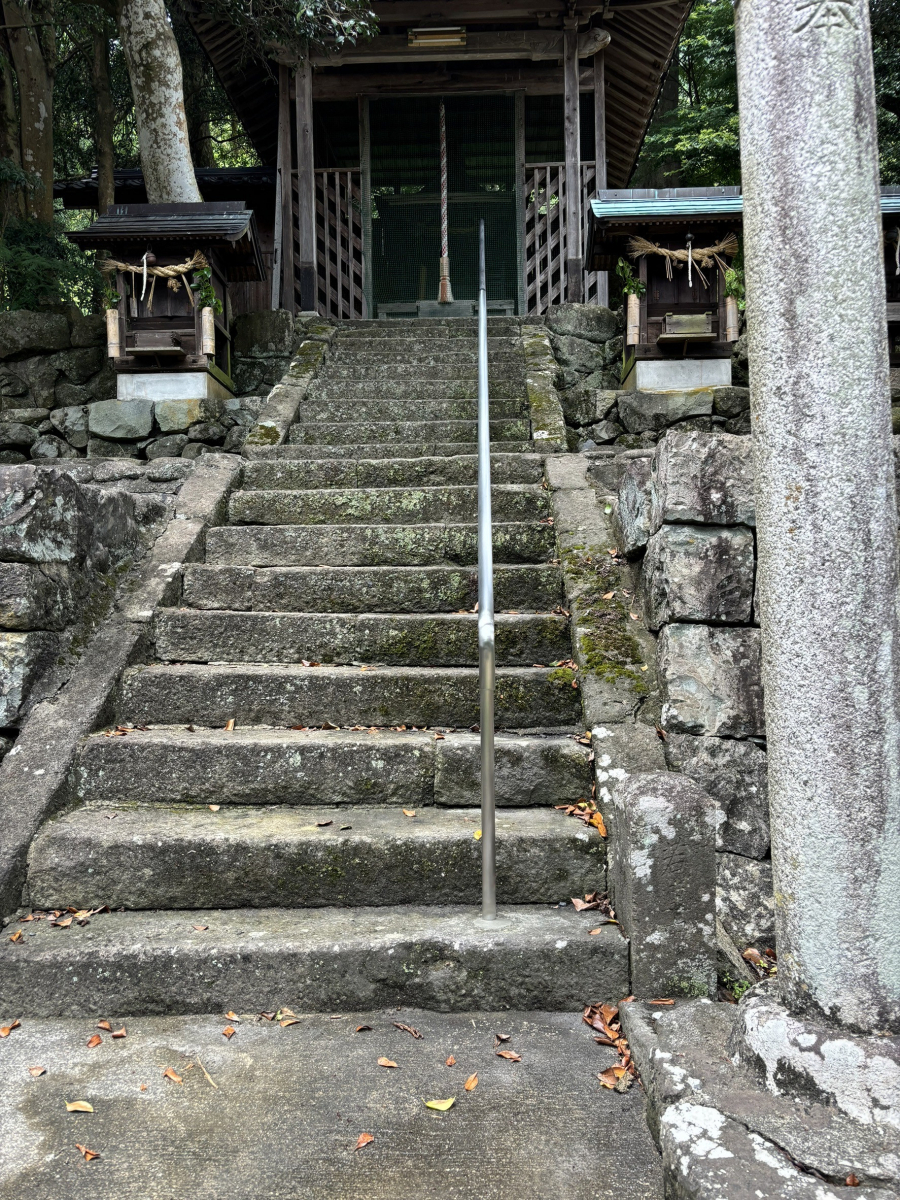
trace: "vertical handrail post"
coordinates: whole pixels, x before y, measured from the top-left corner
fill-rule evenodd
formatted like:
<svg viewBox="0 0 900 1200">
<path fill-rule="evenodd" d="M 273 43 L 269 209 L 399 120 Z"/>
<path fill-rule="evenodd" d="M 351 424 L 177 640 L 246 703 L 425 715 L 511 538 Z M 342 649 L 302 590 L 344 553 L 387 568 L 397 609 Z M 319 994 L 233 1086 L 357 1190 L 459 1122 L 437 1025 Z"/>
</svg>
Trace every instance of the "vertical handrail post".
<svg viewBox="0 0 900 1200">
<path fill-rule="evenodd" d="M 494 761 L 494 723 L 495 644 L 492 536 L 490 437 L 489 412 L 485 252 L 485 230 L 482 218 L 479 233 L 478 368 L 478 617 L 482 824 L 482 921 L 497 921 L 496 887 L 495 798 Z"/>
</svg>

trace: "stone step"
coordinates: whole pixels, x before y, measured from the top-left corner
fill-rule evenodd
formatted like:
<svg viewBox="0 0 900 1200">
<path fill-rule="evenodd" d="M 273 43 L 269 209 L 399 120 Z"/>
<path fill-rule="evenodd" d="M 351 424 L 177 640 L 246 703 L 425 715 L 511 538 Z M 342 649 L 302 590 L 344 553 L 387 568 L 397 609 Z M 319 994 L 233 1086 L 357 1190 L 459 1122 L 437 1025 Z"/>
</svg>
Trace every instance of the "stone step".
<svg viewBox="0 0 900 1200">
<path fill-rule="evenodd" d="M 96 914 L 87 926 L 60 929 L 43 920 L 16 927 L 26 932 L 22 944 L 0 941 L 0 1009 L 19 1017 L 86 1016 L 123 1018 L 145 1014 L 273 1011 L 288 1003 L 297 1011 L 352 1011 L 402 1005 L 446 1011 L 490 1011 L 531 1008 L 547 1011 L 576 1011 L 588 1002 L 615 1002 L 628 993 L 628 943 L 612 925 L 589 937 L 595 914 L 537 906 L 502 908 L 503 925 L 488 931 L 474 924 L 477 908 L 420 907 L 292 910 L 278 909 L 188 910 Z"/>
<path fill-rule="evenodd" d="M 202 611 L 183 609 L 158 609 L 153 622 L 157 658 L 168 662 L 233 663 L 295 663 L 314 661 L 333 664 L 382 664 L 390 666 L 470 666 L 478 663 L 478 623 L 476 614 L 362 613 L 338 614 L 309 613 Z M 495 625 L 497 663 L 506 666 L 526 666 L 568 658 L 572 654 L 567 618 L 556 615 L 497 615 Z"/>
<path fill-rule="evenodd" d="M 216 527 L 206 531 L 207 564 L 250 566 L 360 566 L 471 565 L 477 562 L 477 525 L 435 523 L 415 525 L 308 525 Z M 494 524 L 492 541 L 495 564 L 542 563 L 554 558 L 556 551 L 554 526 L 539 522 L 499 522 Z"/>
<path fill-rule="evenodd" d="M 408 459 L 472 456 L 475 448 L 472 442 L 441 442 L 345 444 L 299 445 L 289 442 L 277 445 L 244 447 L 243 457 L 251 461 L 334 459 L 342 458 L 366 460 L 391 458 Z M 500 457 L 516 454 L 532 454 L 541 450 L 541 442 L 505 440 L 496 444 L 502 450 Z"/>
<path fill-rule="evenodd" d="M 457 339 L 450 343 L 433 339 L 415 342 L 405 339 L 360 339 L 352 342 L 336 341 L 334 351 L 322 371 L 327 374 L 333 365 L 357 364 L 361 366 L 384 364 L 438 366 L 442 364 L 457 365 L 477 364 L 478 354 L 475 339 L 469 345 Z M 489 366 L 516 365 L 521 369 L 525 360 L 517 339 L 490 339 L 488 358 Z"/>
<path fill-rule="evenodd" d="M 342 397 L 324 399 L 319 391 L 311 391 L 298 413 L 298 421 L 307 426 L 317 423 L 339 423 L 350 417 L 356 425 L 374 422 L 449 421 L 477 421 L 477 399 L 374 399 L 356 400 L 349 404 Z M 514 399 L 493 399 L 489 407 L 492 421 L 528 418 L 529 412 L 527 402 L 521 397 Z M 322 385 L 331 392 L 333 386 L 327 383 Z"/>
<path fill-rule="evenodd" d="M 477 568 L 440 566 L 418 567 L 288 567 L 262 568 L 191 564 L 184 567 L 182 603 L 194 609 L 268 612 L 339 613 L 452 613 L 473 609 L 478 597 Z M 495 609 L 499 612 L 549 612 L 563 601 L 560 568 L 551 565 L 529 566 L 500 565 L 494 568 Z"/>
<path fill-rule="evenodd" d="M 101 805 L 83 807 L 46 824 L 31 845 L 25 901 L 34 909 L 78 908 L 172 909 L 479 904 L 481 895 L 481 848 L 474 835 L 481 827 L 480 808 L 408 810 L 410 818 L 398 807 L 251 808 L 228 805 L 213 813 L 206 807 Z M 551 904 L 605 888 L 605 844 L 596 832 L 551 809 L 506 810 L 497 815 L 497 901 L 509 905 Z"/>
<path fill-rule="evenodd" d="M 234 730 L 156 726 L 122 736 L 95 735 L 86 741 L 78 762 L 76 787 L 79 799 L 117 805 L 143 803 L 175 804 L 298 805 L 397 805 L 416 810 L 423 806 L 463 807 L 480 805 L 480 735 L 467 732 L 435 736 L 434 732 L 375 730 L 294 730 L 238 727 Z M 590 795 L 589 749 L 571 737 L 500 735 L 495 739 L 495 792 L 498 807 L 550 806 L 575 802 Z"/>
<path fill-rule="evenodd" d="M 477 441 L 477 425 L 475 421 L 420 421 L 367 422 L 346 422 L 311 424 L 297 423 L 290 427 L 288 441 L 295 445 L 337 445 L 355 447 L 354 454 L 371 444 L 392 444 L 391 458 L 401 453 L 400 446 L 406 443 L 425 443 L 448 442 L 472 445 Z M 490 420 L 490 436 L 492 444 L 499 447 L 507 442 L 522 443 L 530 438 L 530 419 L 525 418 Z"/>
<path fill-rule="evenodd" d="M 242 489 L 295 489 L 398 487 L 473 484 L 477 483 L 478 461 L 475 454 L 449 458 L 438 456 L 369 460 L 344 459 L 336 460 L 299 458 L 287 461 L 250 462 L 244 468 Z M 543 461 L 539 455 L 496 454 L 491 456 L 491 477 L 494 484 L 540 484 L 543 478 Z"/>
<path fill-rule="evenodd" d="M 130 668 L 124 676 L 118 720 L 135 724 L 187 724 L 222 727 L 232 718 L 239 725 L 258 725 L 320 727 L 327 723 L 336 726 L 436 726 L 465 729 L 479 723 L 479 680 L 476 668 L 385 667 L 363 670 L 356 667 L 307 667 L 292 665 L 155 665 Z M 579 690 L 571 687 L 571 673 L 559 668 L 498 668 L 495 691 L 495 720 L 498 729 L 560 730 L 583 727 Z"/>
<path fill-rule="evenodd" d="M 317 380 L 310 390 L 310 394 L 317 397 L 338 400 L 355 400 L 378 399 L 418 401 L 432 399 L 473 399 L 478 395 L 474 375 L 471 379 L 455 380 L 382 379 L 334 380 L 330 382 Z M 495 378 L 491 380 L 489 392 L 491 400 L 510 398 L 518 399 L 524 397 L 524 381 L 518 376 L 511 379 Z"/>
<path fill-rule="evenodd" d="M 477 516 L 477 490 L 475 486 L 455 485 L 435 488 L 355 488 L 237 491 L 230 499 L 229 512 L 231 524 L 405 524 L 471 521 Z M 536 485 L 495 485 L 491 490 L 493 517 L 498 521 L 523 521 L 543 519 L 549 516 L 549 492 Z"/>
<path fill-rule="evenodd" d="M 404 354 L 402 360 L 387 354 L 382 361 L 370 362 L 342 356 L 332 359 L 317 378 L 316 385 L 345 381 L 357 382 L 374 381 L 453 381 L 464 380 L 477 383 L 477 357 L 462 362 L 449 360 L 442 356 L 435 356 L 436 362 L 416 362 Z M 510 355 L 489 362 L 489 377 L 492 383 L 497 378 L 524 380 L 524 363 L 521 356 Z"/>
<path fill-rule="evenodd" d="M 411 340 L 437 338 L 467 338 L 474 340 L 477 335 L 477 318 L 411 318 L 383 320 L 377 319 L 355 321 L 339 326 L 336 337 L 341 342 L 369 338 L 399 338 Z M 499 336 L 516 337 L 520 334 L 521 320 L 513 317 L 489 317 L 487 329 L 489 339 Z"/>
</svg>

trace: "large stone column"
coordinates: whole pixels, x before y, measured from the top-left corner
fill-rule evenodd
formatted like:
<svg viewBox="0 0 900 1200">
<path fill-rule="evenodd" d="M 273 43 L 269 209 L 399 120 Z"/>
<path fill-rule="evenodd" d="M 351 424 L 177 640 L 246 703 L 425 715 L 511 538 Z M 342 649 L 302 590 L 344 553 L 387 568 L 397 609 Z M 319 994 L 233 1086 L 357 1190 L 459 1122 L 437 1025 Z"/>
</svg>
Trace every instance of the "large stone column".
<svg viewBox="0 0 900 1200">
<path fill-rule="evenodd" d="M 781 1000 L 800 1017 L 825 1016 L 857 1032 L 900 1031 L 900 727 L 898 721 L 897 517 L 890 432 L 885 290 L 881 250 L 874 89 L 868 11 L 866 0 L 737 0 L 736 15 L 753 432 L 755 440 L 761 623 Z"/>
</svg>

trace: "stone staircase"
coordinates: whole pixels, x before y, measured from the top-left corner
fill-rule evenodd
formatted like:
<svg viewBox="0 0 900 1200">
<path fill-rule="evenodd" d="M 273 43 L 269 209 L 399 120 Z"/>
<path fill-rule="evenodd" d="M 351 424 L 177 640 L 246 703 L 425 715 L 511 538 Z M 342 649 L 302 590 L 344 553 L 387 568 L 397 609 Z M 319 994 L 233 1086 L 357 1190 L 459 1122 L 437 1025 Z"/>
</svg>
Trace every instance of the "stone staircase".
<svg viewBox="0 0 900 1200">
<path fill-rule="evenodd" d="M 628 993 L 628 946 L 614 925 L 591 935 L 597 916 L 560 903 L 605 886 L 605 846 L 598 835 L 552 808 L 591 795 L 579 693 L 561 663 L 572 652 L 541 457 L 533 452 L 518 324 L 503 318 L 490 321 L 497 632 L 498 897 L 506 920 L 496 932 L 476 926 L 480 888 L 476 536 L 476 361 L 473 321 L 358 322 L 342 326 L 287 444 L 256 452 L 230 502 L 230 523 L 208 531 L 205 561 L 185 567 L 181 605 L 155 613 L 155 661 L 129 669 L 122 683 L 114 724 L 87 740 L 78 766 L 78 806 L 44 825 L 32 848 L 24 902 L 37 910 L 112 908 L 63 929 L 46 919 L 22 924 L 26 942 L 4 957 L 4 1006 L 35 1015 L 238 1011 L 362 1009 L 397 1004 L 445 1010 L 566 1009 Z"/>
</svg>

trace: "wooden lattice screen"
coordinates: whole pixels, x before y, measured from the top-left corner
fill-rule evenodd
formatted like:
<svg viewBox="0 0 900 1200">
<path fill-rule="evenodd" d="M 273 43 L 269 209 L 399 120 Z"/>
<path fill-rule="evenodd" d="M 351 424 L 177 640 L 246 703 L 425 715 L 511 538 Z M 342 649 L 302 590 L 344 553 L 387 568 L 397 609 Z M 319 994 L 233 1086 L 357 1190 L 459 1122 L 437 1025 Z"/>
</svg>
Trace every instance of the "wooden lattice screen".
<svg viewBox="0 0 900 1200">
<path fill-rule="evenodd" d="M 550 305 L 562 303 L 565 299 L 567 285 L 565 215 L 566 168 L 562 163 L 528 164 L 525 180 L 525 312 L 544 313 Z M 594 192 L 595 162 L 582 162 L 581 167 L 582 201 L 586 231 L 589 201 Z M 600 273 L 593 272 L 584 274 L 584 303 L 598 303 L 600 298 Z"/>
<path fill-rule="evenodd" d="M 319 313 L 333 319 L 360 319 L 365 316 L 363 289 L 363 242 L 360 175 L 358 170 L 317 169 L 315 173 L 316 191 L 316 242 L 318 269 Z"/>
</svg>

